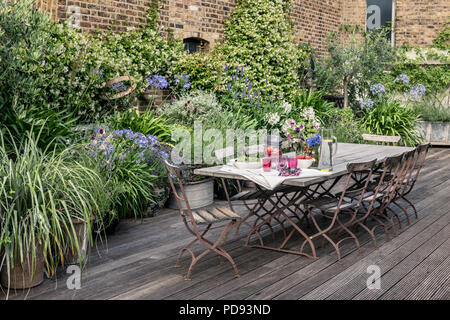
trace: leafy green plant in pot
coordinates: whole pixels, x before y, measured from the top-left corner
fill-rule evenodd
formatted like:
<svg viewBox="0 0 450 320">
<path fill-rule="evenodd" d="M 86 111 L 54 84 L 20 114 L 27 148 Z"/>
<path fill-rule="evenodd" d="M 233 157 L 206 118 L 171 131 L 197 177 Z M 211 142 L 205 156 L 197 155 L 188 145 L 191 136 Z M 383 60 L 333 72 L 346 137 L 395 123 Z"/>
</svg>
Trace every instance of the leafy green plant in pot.
<svg viewBox="0 0 450 320">
<path fill-rule="evenodd" d="M 108 183 L 105 187 L 105 191 L 111 195 L 112 202 L 111 209 L 105 218 L 111 223 L 116 223 L 118 218 L 135 217 L 142 217 L 150 204 L 155 203 L 155 189 L 159 187 L 168 187 L 163 162 L 168 158 L 170 146 L 160 142 L 158 138 L 151 135 L 147 135 L 127 129 L 111 130 L 106 126 L 96 128 L 87 146 L 87 151 L 91 158 L 92 163 L 96 165 Z"/>
<path fill-rule="evenodd" d="M 98 175 L 82 165 L 74 170 L 74 163 L 69 161 L 65 156 L 61 156 L 54 151 L 46 150 L 40 150 L 37 145 L 38 137 L 34 138 L 30 132 L 20 145 L 13 145 L 13 151 L 9 153 L 9 149 L 5 144 L 4 134 L 0 134 L 0 177 L 0 238 L 5 240 L 0 243 L 0 252 L 4 253 L 0 266 L 2 286 L 9 288 L 28 288 L 42 283 L 44 266 L 50 276 L 54 275 L 57 267 L 64 259 L 65 248 L 72 247 L 79 252 L 79 246 L 72 222 L 73 217 L 77 217 L 88 221 L 100 211 L 91 190 L 83 187 L 89 184 L 96 186 L 100 183 Z M 9 141 L 14 141 L 13 137 L 9 137 Z"/>
</svg>

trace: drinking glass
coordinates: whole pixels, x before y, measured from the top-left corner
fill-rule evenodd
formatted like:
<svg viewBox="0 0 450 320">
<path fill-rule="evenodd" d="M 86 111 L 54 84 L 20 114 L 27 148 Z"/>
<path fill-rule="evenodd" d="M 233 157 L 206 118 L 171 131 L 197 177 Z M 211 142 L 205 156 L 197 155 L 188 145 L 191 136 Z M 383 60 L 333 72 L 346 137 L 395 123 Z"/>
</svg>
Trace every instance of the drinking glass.
<svg viewBox="0 0 450 320">
<path fill-rule="evenodd" d="M 271 170 L 272 159 L 269 157 L 264 157 L 263 159 L 262 157 L 262 161 L 263 171 L 266 172 L 270 172 Z"/>
<path fill-rule="evenodd" d="M 296 157 L 292 157 L 288 159 L 288 163 L 289 169 L 291 169 L 292 172 L 294 170 L 298 168 L 297 167 L 298 162 Z"/>
<path fill-rule="evenodd" d="M 281 171 L 285 169 L 288 165 L 287 161 L 287 157 L 283 156 L 280 156 L 278 162 L 278 170 Z"/>
</svg>

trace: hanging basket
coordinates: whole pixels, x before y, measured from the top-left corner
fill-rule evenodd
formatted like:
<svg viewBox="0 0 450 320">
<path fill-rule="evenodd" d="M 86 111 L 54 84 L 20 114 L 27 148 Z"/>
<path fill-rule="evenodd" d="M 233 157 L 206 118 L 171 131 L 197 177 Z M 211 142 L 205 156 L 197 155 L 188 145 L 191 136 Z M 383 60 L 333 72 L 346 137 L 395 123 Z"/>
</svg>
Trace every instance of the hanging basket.
<svg viewBox="0 0 450 320">
<path fill-rule="evenodd" d="M 129 76 L 120 76 L 115 78 L 108 80 L 104 86 L 104 88 L 106 88 L 111 87 L 113 84 L 118 83 L 124 81 L 129 81 L 131 85 L 129 88 L 112 96 L 110 99 L 118 99 L 123 97 L 133 92 L 136 88 L 136 81 L 133 77 Z"/>
</svg>

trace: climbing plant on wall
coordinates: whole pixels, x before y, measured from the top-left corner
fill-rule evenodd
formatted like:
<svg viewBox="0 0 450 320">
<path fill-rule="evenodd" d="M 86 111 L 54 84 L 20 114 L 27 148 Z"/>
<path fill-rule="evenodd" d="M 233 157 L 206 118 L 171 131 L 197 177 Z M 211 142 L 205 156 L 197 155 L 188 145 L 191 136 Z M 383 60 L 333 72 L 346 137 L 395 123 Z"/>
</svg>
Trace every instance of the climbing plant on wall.
<svg viewBox="0 0 450 320">
<path fill-rule="evenodd" d="M 294 91 L 298 86 L 298 67 L 305 58 L 306 53 L 293 42 L 293 24 L 289 17 L 291 1 L 279 0 L 239 0 L 234 11 L 226 25 L 224 42 L 218 46 L 217 51 L 227 57 L 227 63 L 230 68 L 244 68 L 245 77 L 257 87 L 268 92 L 275 97 L 281 98 Z"/>
</svg>

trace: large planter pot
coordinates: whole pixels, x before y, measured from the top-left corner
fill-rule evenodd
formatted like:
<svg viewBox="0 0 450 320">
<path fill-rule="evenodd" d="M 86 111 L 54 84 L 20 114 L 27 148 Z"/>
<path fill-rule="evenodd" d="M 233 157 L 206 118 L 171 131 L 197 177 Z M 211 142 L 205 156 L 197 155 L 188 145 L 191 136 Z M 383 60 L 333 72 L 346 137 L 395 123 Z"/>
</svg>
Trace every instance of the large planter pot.
<svg viewBox="0 0 450 320">
<path fill-rule="evenodd" d="M 32 262 L 32 257 L 30 252 L 27 257 L 24 257 L 24 261 L 22 263 L 16 262 L 10 266 L 9 275 L 8 277 L 8 269 L 5 261 L 0 274 L 1 285 L 5 288 L 14 289 L 26 289 L 34 287 L 42 283 L 44 278 L 44 259 L 42 251 L 39 246 L 36 250 L 36 258 L 33 265 Z"/>
<path fill-rule="evenodd" d="M 86 260 L 89 239 L 86 227 L 86 223 L 82 220 L 78 219 L 73 219 L 72 222 L 75 230 L 76 236 L 78 242 L 81 255 L 81 260 L 82 262 Z M 76 264 L 80 262 L 79 256 L 76 248 L 67 248 L 64 257 L 64 264 L 68 265 L 72 264 Z"/>
<path fill-rule="evenodd" d="M 183 185 L 184 190 L 188 199 L 191 209 L 195 209 L 207 206 L 212 204 L 214 200 L 214 179 L 207 179 L 197 182 L 189 183 Z M 175 196 L 172 194 L 170 195 L 168 204 L 169 208 L 174 209 L 178 209 L 178 205 Z M 181 192 L 178 186 L 176 186 L 177 192 L 181 197 Z M 186 209 L 185 203 L 181 201 L 182 209 Z"/>
<path fill-rule="evenodd" d="M 431 143 L 433 145 L 450 145 L 450 122 L 444 122 L 436 121 L 438 122 L 423 121 L 419 121 L 418 124 L 423 131 L 426 141 Z"/>
<path fill-rule="evenodd" d="M 169 198 L 169 188 L 158 188 L 154 190 L 155 198 L 155 202 L 150 205 L 147 210 L 146 215 L 148 217 L 152 217 L 156 215 L 160 209 L 164 207 L 166 203 Z"/>
</svg>

